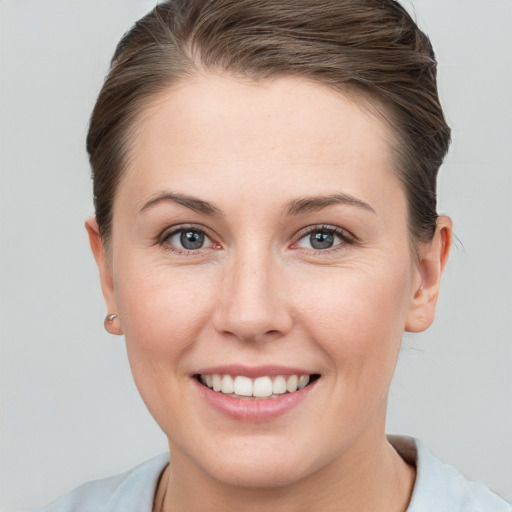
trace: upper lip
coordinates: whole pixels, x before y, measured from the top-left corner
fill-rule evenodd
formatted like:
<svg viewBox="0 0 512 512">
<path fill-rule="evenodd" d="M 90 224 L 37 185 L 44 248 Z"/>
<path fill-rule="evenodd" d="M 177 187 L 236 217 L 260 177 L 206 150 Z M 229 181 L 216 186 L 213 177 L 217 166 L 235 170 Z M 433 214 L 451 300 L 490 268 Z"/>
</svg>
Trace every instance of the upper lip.
<svg viewBox="0 0 512 512">
<path fill-rule="evenodd" d="M 255 366 L 237 365 L 222 365 L 203 368 L 194 373 L 194 375 L 201 375 L 216 374 L 238 376 L 245 376 L 253 379 L 264 376 L 275 376 L 280 375 L 284 376 L 291 375 L 310 375 L 316 373 L 302 368 L 275 365 Z"/>
</svg>

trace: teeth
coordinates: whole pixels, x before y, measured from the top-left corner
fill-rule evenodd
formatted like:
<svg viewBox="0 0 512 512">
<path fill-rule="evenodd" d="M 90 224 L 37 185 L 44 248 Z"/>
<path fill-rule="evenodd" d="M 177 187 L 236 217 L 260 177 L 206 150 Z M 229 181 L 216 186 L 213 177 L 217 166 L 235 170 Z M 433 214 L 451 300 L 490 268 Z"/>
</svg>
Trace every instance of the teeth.
<svg viewBox="0 0 512 512">
<path fill-rule="evenodd" d="M 222 385 L 222 379 L 220 375 L 216 374 L 215 373 L 212 377 L 212 386 L 214 391 L 221 391 Z"/>
<path fill-rule="evenodd" d="M 298 386 L 298 376 L 296 375 L 291 375 L 287 380 L 286 384 L 286 388 L 288 392 L 293 392 L 297 390 Z"/>
<path fill-rule="evenodd" d="M 281 375 L 273 377 L 268 376 L 264 376 L 254 379 L 244 376 L 237 376 L 214 374 L 207 374 L 205 375 L 200 375 L 200 379 L 203 384 L 217 392 L 221 392 L 225 394 L 246 397 L 266 398 L 284 394 L 285 393 L 292 393 L 305 387 L 310 381 L 310 375 L 291 375 L 287 377 Z"/>
<path fill-rule="evenodd" d="M 302 375 L 298 380 L 298 389 L 301 389 L 305 387 L 309 382 L 310 378 L 309 379 L 309 375 Z"/>
<path fill-rule="evenodd" d="M 256 397 L 268 397 L 272 395 L 273 391 L 273 385 L 272 380 L 268 377 L 259 377 L 254 380 L 252 395 Z"/>
<path fill-rule="evenodd" d="M 222 384 L 221 389 L 222 393 L 229 394 L 234 392 L 234 383 L 233 378 L 229 375 L 224 375 L 222 378 Z"/>
<path fill-rule="evenodd" d="M 252 380 L 250 378 L 243 376 L 236 376 L 234 382 L 234 394 L 241 396 L 252 396 L 253 386 Z"/>
<path fill-rule="evenodd" d="M 282 376 L 277 376 L 274 380 L 272 384 L 272 388 L 273 394 L 283 394 L 287 391 L 285 378 Z"/>
</svg>

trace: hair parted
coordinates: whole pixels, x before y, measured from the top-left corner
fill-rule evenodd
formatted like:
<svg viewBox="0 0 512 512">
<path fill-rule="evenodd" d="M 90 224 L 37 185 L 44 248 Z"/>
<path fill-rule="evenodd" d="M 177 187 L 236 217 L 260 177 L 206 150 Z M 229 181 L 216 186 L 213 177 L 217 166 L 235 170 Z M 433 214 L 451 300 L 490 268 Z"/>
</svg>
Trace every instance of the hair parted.
<svg viewBox="0 0 512 512">
<path fill-rule="evenodd" d="M 229 73 L 258 81 L 286 76 L 301 77 L 349 94 L 368 103 L 384 117 L 391 129 L 397 175 L 405 187 L 408 203 L 410 233 L 415 241 L 429 241 L 435 232 L 437 216 L 436 203 L 436 178 L 450 143 L 450 130 L 446 123 L 438 96 L 436 79 L 437 65 L 429 39 L 416 25 L 405 9 L 395 0 L 168 0 L 158 5 L 127 32 L 117 46 L 109 72 L 92 113 L 87 140 L 87 148 L 93 173 L 96 216 L 104 244 L 110 241 L 114 196 L 125 166 L 130 147 L 130 140 L 140 114 L 144 107 L 162 91 L 200 71 Z"/>
</svg>

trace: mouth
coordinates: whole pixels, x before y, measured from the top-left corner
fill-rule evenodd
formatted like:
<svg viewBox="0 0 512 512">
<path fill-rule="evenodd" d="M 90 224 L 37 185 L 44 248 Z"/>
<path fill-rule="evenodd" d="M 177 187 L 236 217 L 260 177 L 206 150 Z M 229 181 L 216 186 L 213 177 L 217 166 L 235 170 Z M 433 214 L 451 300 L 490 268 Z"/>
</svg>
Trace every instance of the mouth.
<svg viewBox="0 0 512 512">
<path fill-rule="evenodd" d="M 214 373 L 196 374 L 195 377 L 200 384 L 213 391 L 233 398 L 249 400 L 260 400 L 280 398 L 284 395 L 291 395 L 307 387 L 320 378 L 320 374 L 303 374 L 260 376 L 256 378 L 252 378 L 245 375 L 237 375 Z"/>
</svg>

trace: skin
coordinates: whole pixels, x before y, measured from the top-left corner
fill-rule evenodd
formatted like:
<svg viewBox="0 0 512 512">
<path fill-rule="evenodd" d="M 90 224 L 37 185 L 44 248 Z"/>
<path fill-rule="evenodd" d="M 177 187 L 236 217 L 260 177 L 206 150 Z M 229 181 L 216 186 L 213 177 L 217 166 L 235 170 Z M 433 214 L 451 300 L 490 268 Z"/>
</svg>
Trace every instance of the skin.
<svg viewBox="0 0 512 512">
<path fill-rule="evenodd" d="M 108 310 L 119 315 L 108 328 L 112 333 L 125 335 L 128 354 L 136 384 L 150 412 L 168 437 L 172 461 L 160 481 L 154 510 L 178 511 L 255 510 L 292 511 L 404 511 L 407 507 L 414 481 L 414 469 L 406 465 L 386 440 L 384 428 L 388 391 L 404 331 L 422 331 L 432 324 L 442 271 L 446 262 L 451 240 L 451 221 L 441 216 L 432 243 L 411 248 L 404 189 L 393 173 L 387 125 L 351 100 L 323 86 L 292 78 L 258 83 L 242 82 L 231 77 L 203 74 L 170 89 L 147 106 L 134 132 L 129 163 L 114 200 L 112 239 L 107 258 L 93 217 L 86 223 Z M 236 421 L 206 405 L 193 376 L 199 369 L 220 364 L 287 365 L 322 375 L 305 399 L 281 416 L 260 423 Z M 206 229 L 209 238 L 201 249 L 185 251 L 178 236 L 166 236 L 185 224 Z M 215 213 L 200 212 L 171 200 L 153 200 L 163 193 L 188 195 L 214 206 Z M 312 248 L 308 231 L 325 232 L 325 225 L 340 230 L 329 249 Z M 314 203 L 317 207 L 290 212 L 290 204 L 304 198 L 332 197 L 335 192 L 353 201 Z"/>
</svg>

